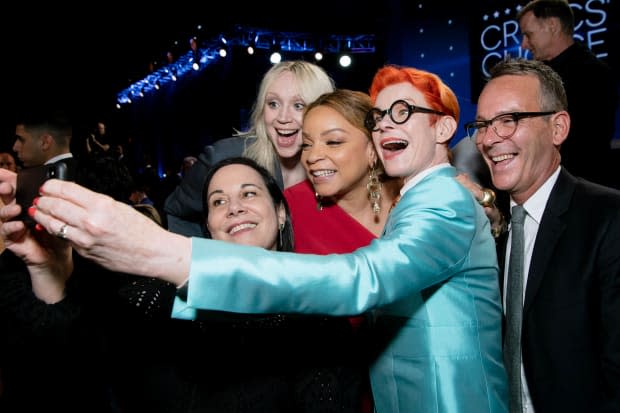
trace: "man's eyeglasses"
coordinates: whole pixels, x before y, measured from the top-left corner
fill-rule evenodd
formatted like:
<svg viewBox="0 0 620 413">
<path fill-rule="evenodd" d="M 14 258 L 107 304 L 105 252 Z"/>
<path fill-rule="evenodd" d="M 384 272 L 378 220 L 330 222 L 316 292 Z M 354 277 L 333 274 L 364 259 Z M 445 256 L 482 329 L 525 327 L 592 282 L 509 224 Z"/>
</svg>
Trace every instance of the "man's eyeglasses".
<svg viewBox="0 0 620 413">
<path fill-rule="evenodd" d="M 541 112 L 513 112 L 499 115 L 489 120 L 481 120 L 470 122 L 464 125 L 467 134 L 471 139 L 476 139 L 479 133 L 483 137 L 486 133 L 488 128 L 490 125 L 497 136 L 503 139 L 509 139 L 516 131 L 520 119 L 547 116 L 557 113 L 557 111 L 543 111 Z"/>
<path fill-rule="evenodd" d="M 424 113 L 442 115 L 446 115 L 443 112 L 432 109 L 412 105 L 403 100 L 397 100 L 391 105 L 389 109 L 383 110 L 376 108 L 371 109 L 368 113 L 365 119 L 365 127 L 371 131 L 379 131 L 377 124 L 383 119 L 386 114 L 389 115 L 391 120 L 396 124 L 402 124 L 408 121 L 413 113 Z"/>
</svg>

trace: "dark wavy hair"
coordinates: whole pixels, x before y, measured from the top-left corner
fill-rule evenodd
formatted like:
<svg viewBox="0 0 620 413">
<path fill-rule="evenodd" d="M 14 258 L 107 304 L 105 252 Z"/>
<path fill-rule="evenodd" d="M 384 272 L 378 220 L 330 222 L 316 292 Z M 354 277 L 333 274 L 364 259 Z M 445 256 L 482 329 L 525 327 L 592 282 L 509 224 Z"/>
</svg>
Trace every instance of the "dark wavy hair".
<svg viewBox="0 0 620 413">
<path fill-rule="evenodd" d="M 206 175 L 202 193 L 203 217 L 203 232 L 207 238 L 212 238 L 206 226 L 209 211 L 207 199 L 208 193 L 208 187 L 213 177 L 218 170 L 225 166 L 239 164 L 247 166 L 259 173 L 272 199 L 274 208 L 277 213 L 277 208 L 282 204 L 285 209 L 285 213 L 286 217 L 283 230 L 279 230 L 277 248 L 278 251 L 293 251 L 294 245 L 294 239 L 290 213 L 289 208 L 283 193 L 275 179 L 267 169 L 261 166 L 255 161 L 246 157 L 232 157 L 220 161 L 213 165 Z"/>
</svg>

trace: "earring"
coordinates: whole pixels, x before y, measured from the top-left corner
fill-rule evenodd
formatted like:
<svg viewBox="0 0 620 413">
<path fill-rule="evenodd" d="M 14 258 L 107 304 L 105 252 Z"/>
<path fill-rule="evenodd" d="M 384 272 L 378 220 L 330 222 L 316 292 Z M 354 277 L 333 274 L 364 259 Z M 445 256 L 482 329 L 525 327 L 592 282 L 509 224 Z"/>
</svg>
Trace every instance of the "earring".
<svg viewBox="0 0 620 413">
<path fill-rule="evenodd" d="M 382 185 L 378 178 L 377 171 L 374 164 L 370 170 L 368 183 L 367 184 L 368 195 L 374 215 L 378 215 L 381 210 L 380 202 L 381 198 L 381 193 Z"/>
<path fill-rule="evenodd" d="M 321 201 L 321 196 L 316 192 L 315 191 L 316 207 L 318 211 L 321 211 L 323 209 Z"/>
</svg>

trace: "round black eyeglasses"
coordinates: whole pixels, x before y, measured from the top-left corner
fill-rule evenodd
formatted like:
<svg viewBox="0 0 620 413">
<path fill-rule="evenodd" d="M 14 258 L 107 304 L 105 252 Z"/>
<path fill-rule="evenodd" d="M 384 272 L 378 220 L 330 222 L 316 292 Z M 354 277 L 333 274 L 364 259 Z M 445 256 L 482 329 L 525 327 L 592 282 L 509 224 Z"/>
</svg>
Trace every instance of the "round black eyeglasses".
<svg viewBox="0 0 620 413">
<path fill-rule="evenodd" d="M 371 109 L 367 114 L 365 120 L 365 127 L 371 131 L 377 131 L 380 129 L 376 126 L 384 117 L 387 113 L 394 124 L 403 124 L 408 121 L 412 114 L 417 113 L 425 113 L 430 114 L 445 115 L 445 113 L 437 110 L 416 106 L 409 103 L 403 100 L 398 100 L 391 104 L 390 109 L 382 110 L 375 108 Z"/>
<path fill-rule="evenodd" d="M 492 128 L 497 136 L 503 139 L 509 139 L 516 131 L 520 119 L 547 116 L 557 113 L 557 111 L 541 111 L 539 112 L 516 112 L 501 114 L 489 120 L 481 120 L 470 122 L 464 125 L 467 134 L 471 139 L 476 139 L 478 135 L 483 136 L 485 135 L 489 126 Z"/>
</svg>

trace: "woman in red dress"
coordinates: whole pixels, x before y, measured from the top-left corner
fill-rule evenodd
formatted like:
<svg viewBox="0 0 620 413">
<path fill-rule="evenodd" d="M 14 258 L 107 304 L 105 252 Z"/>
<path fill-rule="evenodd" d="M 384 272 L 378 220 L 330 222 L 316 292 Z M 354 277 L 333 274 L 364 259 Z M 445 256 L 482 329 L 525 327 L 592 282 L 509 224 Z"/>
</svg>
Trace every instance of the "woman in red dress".
<svg viewBox="0 0 620 413">
<path fill-rule="evenodd" d="M 295 240 L 295 251 L 303 253 L 327 254 L 334 253 L 348 253 L 368 244 L 374 239 L 381 235 L 390 209 L 397 198 L 401 184 L 400 180 L 386 177 L 376 154 L 370 134 L 363 124 L 366 114 L 373 108 L 369 96 L 364 93 L 341 89 L 322 96 L 308 106 L 307 110 L 312 108 L 319 115 L 320 133 L 316 135 L 309 135 L 304 127 L 301 161 L 308 175 L 308 179 L 285 190 L 285 195 L 291 210 Z M 372 400 L 367 374 L 369 350 L 366 346 L 364 316 L 349 317 L 352 329 L 349 339 L 333 351 L 340 351 L 349 368 L 350 376 L 358 379 L 353 385 L 363 386 L 362 412 L 372 412 Z"/>
</svg>

